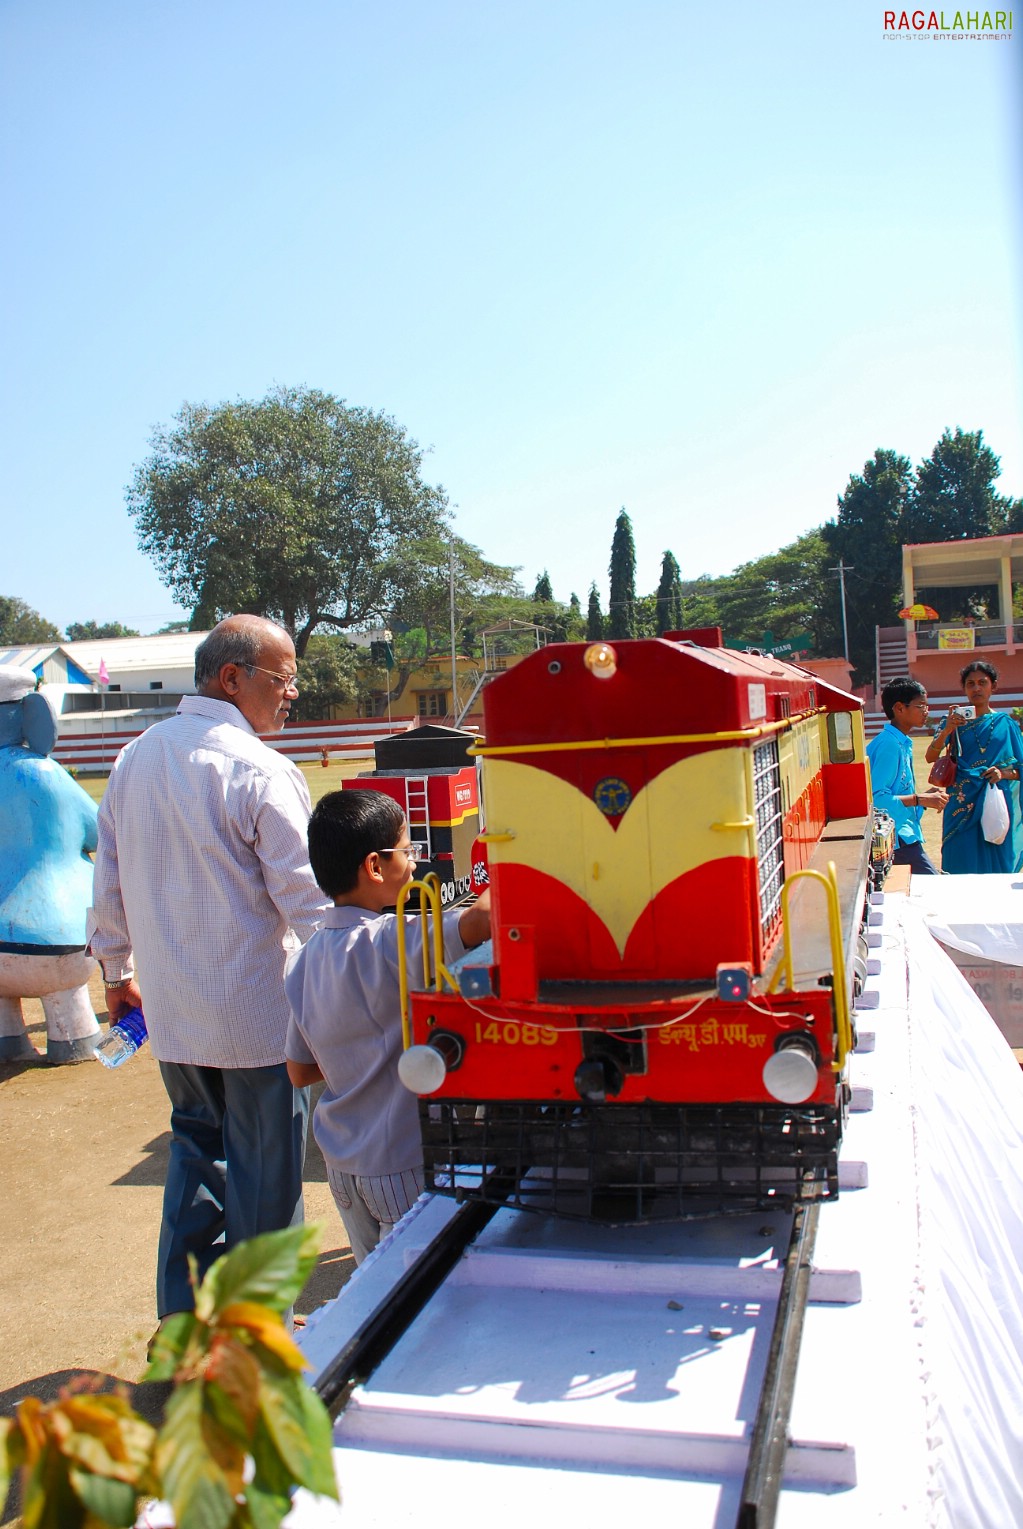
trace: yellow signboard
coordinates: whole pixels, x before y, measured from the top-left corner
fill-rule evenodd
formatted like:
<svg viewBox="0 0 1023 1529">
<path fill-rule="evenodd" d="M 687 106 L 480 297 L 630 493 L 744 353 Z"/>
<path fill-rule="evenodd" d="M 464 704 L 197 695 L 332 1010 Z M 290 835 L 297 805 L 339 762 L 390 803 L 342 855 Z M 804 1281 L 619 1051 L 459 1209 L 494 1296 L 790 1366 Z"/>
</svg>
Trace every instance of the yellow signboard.
<svg viewBox="0 0 1023 1529">
<path fill-rule="evenodd" d="M 938 638 L 938 649 L 955 650 L 973 649 L 975 645 L 975 632 L 973 627 L 947 627 L 939 629 Z"/>
</svg>

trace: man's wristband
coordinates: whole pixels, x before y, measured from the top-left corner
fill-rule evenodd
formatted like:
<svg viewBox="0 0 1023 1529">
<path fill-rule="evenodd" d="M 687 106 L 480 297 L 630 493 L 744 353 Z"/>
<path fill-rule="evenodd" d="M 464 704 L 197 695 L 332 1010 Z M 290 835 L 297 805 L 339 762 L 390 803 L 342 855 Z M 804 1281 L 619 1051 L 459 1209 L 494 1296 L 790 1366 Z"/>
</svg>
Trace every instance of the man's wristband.
<svg viewBox="0 0 1023 1529">
<path fill-rule="evenodd" d="M 134 980 L 134 973 L 132 975 L 111 981 L 104 979 L 103 985 L 105 989 L 110 990 L 119 988 L 127 985 Z"/>
</svg>

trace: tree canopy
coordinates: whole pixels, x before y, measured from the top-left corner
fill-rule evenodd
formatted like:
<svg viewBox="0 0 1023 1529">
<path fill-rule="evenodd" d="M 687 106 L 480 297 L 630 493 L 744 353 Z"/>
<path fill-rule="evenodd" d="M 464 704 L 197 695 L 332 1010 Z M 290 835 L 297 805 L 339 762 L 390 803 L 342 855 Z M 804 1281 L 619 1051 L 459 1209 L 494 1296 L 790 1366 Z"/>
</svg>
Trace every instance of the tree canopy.
<svg viewBox="0 0 1023 1529">
<path fill-rule="evenodd" d="M 297 673 L 299 692 L 295 709 L 298 719 L 305 721 L 329 717 L 332 706 L 344 704 L 358 696 L 361 687 L 358 671 L 359 653 L 340 636 L 314 634 L 308 642 L 304 656 L 297 661 Z"/>
<path fill-rule="evenodd" d="M 150 457 L 137 468 L 126 497 L 141 549 L 151 557 L 179 603 L 193 608 L 193 630 L 207 627 L 226 614 L 245 610 L 280 621 L 292 634 L 300 657 L 318 625 L 344 629 L 384 617 L 405 592 L 407 544 L 443 534 L 447 519 L 447 496 L 422 480 L 422 450 L 391 417 L 312 389 L 279 387 L 258 402 L 184 405 L 173 427 L 154 432 Z"/>
<path fill-rule="evenodd" d="M 903 601 L 901 547 L 908 543 L 937 542 L 985 536 L 1023 528 L 1023 501 L 1000 496 L 993 485 L 1000 474 L 1000 459 L 984 444 L 982 431 L 966 432 L 946 429 L 929 456 L 913 471 L 908 459 L 892 450 L 878 448 L 859 474 L 853 474 L 838 504 L 838 517 L 821 528 L 833 565 L 841 561 L 845 584 L 850 657 L 862 678 L 873 674 L 875 627 L 894 624 Z M 967 614 L 984 615 L 989 589 L 942 590 L 945 619 Z M 826 596 L 826 611 L 836 625 L 837 580 L 833 592 Z M 933 605 L 937 593 L 917 588 L 916 596 Z"/>
<path fill-rule="evenodd" d="M 823 526 L 821 533 L 828 553 L 836 589 L 827 595 L 827 605 L 835 625 L 840 625 L 840 613 L 836 619 L 835 608 L 841 603 L 840 580 L 844 581 L 850 659 L 861 674 L 870 674 L 874 668 L 876 626 L 895 623 L 901 603 L 902 555 L 906 509 L 912 493 L 912 469 L 908 458 L 879 447 L 860 473 L 851 475 L 844 494 L 838 499 L 838 519 Z"/>
<path fill-rule="evenodd" d="M 138 631 L 124 626 L 118 622 L 97 623 L 94 619 L 86 622 L 70 623 L 66 629 L 66 636 L 69 641 L 87 641 L 108 638 L 113 639 L 117 638 L 136 637 L 140 635 Z"/>
<path fill-rule="evenodd" d="M 388 620 L 403 631 L 398 653 L 407 658 L 424 657 L 448 647 L 453 586 L 456 628 L 460 632 L 463 651 L 476 652 L 479 630 L 507 615 L 507 601 L 515 602 L 514 615 L 529 620 L 529 608 L 516 581 L 517 569 L 493 563 L 474 545 L 446 532 L 420 538 L 401 549 L 402 579 L 388 612 Z"/>
<path fill-rule="evenodd" d="M 954 433 L 946 428 L 930 456 L 917 467 L 915 483 L 903 519 L 902 542 L 936 542 L 998 534 L 1009 528 L 1010 522 L 1019 511 L 1020 502 L 996 494 L 994 484 L 1000 473 L 1000 459 L 984 444 L 982 431 L 964 432 L 957 427 Z"/>
<path fill-rule="evenodd" d="M 0 596 L 0 645 L 11 646 L 38 644 L 61 640 L 60 630 L 19 598 Z"/>
<path fill-rule="evenodd" d="M 837 638 L 829 604 L 826 544 L 820 531 L 815 529 L 774 553 L 738 566 L 731 574 L 701 582 L 688 601 L 688 625 L 720 625 L 727 640 L 758 647 L 769 630 L 778 640 L 810 632 L 815 653 L 835 652 Z"/>
</svg>

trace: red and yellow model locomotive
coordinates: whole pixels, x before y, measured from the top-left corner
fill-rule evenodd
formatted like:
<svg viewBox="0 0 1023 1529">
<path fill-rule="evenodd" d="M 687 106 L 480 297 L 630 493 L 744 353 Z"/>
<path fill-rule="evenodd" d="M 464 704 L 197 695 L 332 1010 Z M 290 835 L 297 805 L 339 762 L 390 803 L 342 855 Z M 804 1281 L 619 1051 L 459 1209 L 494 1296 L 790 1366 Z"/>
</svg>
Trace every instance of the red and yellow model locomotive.
<svg viewBox="0 0 1023 1529">
<path fill-rule="evenodd" d="M 727 650 L 714 628 L 648 640 L 546 646 L 491 682 L 484 692 L 483 780 L 492 899 L 493 943 L 445 970 L 437 939 L 425 974 L 406 974 L 404 1081 L 420 1095 L 428 1180 L 433 1188 L 589 1217 L 639 1219 L 743 1209 L 837 1191 L 837 1155 L 846 1100 L 845 1059 L 853 1043 L 850 991 L 870 861 L 872 821 L 860 702 L 803 669 L 762 654 Z"/>
</svg>

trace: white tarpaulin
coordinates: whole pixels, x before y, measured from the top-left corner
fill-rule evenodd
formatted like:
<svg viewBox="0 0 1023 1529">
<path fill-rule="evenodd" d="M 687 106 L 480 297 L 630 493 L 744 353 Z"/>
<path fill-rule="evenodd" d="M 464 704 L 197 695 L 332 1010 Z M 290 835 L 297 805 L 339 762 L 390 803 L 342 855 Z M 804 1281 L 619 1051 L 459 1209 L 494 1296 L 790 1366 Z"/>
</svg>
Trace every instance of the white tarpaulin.
<svg viewBox="0 0 1023 1529">
<path fill-rule="evenodd" d="M 927 877 L 912 877 L 909 896 L 912 906 L 920 909 L 930 932 L 943 944 L 980 959 L 999 961 L 1011 966 L 1023 965 L 1023 875 L 974 875 Z"/>
<path fill-rule="evenodd" d="M 921 1353 L 934 1419 L 929 1429 L 937 1521 L 957 1529 L 1000 1529 L 1023 1524 L 1023 1075 L 1008 1046 L 961 973 L 930 937 L 931 924 L 910 905 L 905 910 L 904 924 L 909 986 L 910 1060 L 918 1183 Z M 1002 881 L 996 877 L 975 877 L 958 881 Z"/>
</svg>

